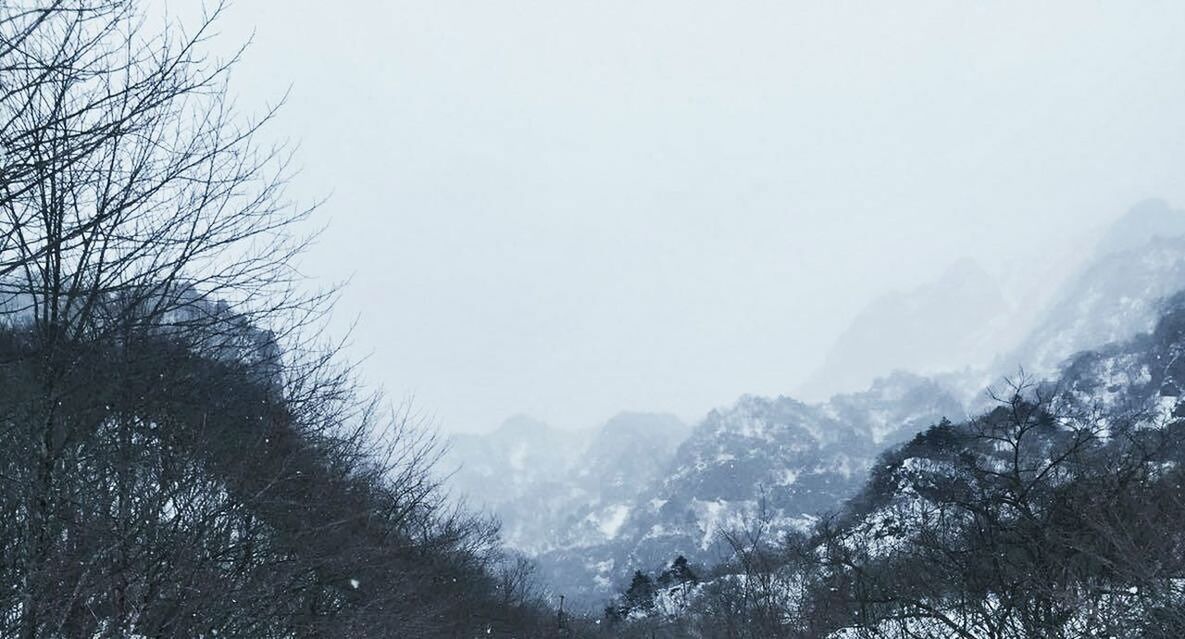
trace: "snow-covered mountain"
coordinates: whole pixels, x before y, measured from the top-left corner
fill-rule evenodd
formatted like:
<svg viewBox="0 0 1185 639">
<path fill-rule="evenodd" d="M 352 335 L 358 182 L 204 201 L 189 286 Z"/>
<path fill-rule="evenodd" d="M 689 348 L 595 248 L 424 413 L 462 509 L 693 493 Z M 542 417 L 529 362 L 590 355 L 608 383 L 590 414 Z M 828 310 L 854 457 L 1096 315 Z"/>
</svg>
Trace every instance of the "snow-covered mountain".
<svg viewBox="0 0 1185 639">
<path fill-rule="evenodd" d="M 953 395 L 926 378 L 900 373 L 876 382 L 868 392 L 840 395 L 823 404 L 806 404 L 790 398 L 743 397 L 730 408 L 712 411 L 680 448 L 665 475 L 651 490 L 624 530 L 639 542 L 663 538 L 664 544 L 688 555 L 708 550 L 718 541 L 717 532 L 737 526 L 764 506 L 769 517 L 784 527 L 793 527 L 809 520 L 817 513 L 833 508 L 862 480 L 866 468 L 882 447 L 948 416 L 961 416 L 962 406 Z"/>
<path fill-rule="evenodd" d="M 1022 368 L 1037 375 L 1053 375 L 1061 362 L 1076 352 L 1126 338 L 1150 329 L 1155 319 L 1157 302 L 1185 286 L 1185 211 L 1171 208 L 1164 200 L 1152 199 L 1139 203 L 1105 229 L 1080 235 L 1079 246 L 1064 247 L 1052 239 L 1046 255 L 1019 267 L 1020 276 L 1000 281 L 968 258 L 954 263 L 938 279 L 912 290 L 887 294 L 867 305 L 830 348 L 821 367 L 798 389 L 803 397 L 821 397 L 864 387 L 873 379 L 898 369 L 945 378 L 963 377 L 965 390 L 974 395 L 986 383 Z"/>
<path fill-rule="evenodd" d="M 494 505 L 519 499 L 541 485 L 560 480 L 587 445 L 592 433 L 584 431 L 562 431 L 526 415 L 516 415 L 506 420 L 493 432 L 486 434 L 457 434 L 450 439 L 446 467 L 457 466 L 451 482 L 454 487 L 471 498 L 489 505 Z"/>
<path fill-rule="evenodd" d="M 1159 303 L 1151 331 L 1073 356 L 1054 377 L 1016 389 L 995 407 L 966 422 L 935 427 L 885 455 L 870 481 L 824 541 L 857 555 L 861 593 L 890 605 L 873 618 L 877 636 L 943 636 L 958 627 L 958 636 L 1181 636 L 1185 616 L 1160 612 L 1180 609 L 1185 596 L 1180 538 L 1181 463 L 1185 450 L 1185 293 Z M 924 577 L 893 577 L 904 566 Z M 945 579 L 927 582 L 924 576 L 938 571 Z M 857 632 L 838 632 L 833 637 L 868 636 Z M 1060 593 L 1057 598 L 1040 599 L 1047 591 Z"/>
<path fill-rule="evenodd" d="M 970 261 L 958 264 L 931 286 L 883 302 L 847 333 L 877 340 L 878 322 L 894 315 L 902 322 L 880 326 L 880 340 L 898 340 L 904 331 L 904 358 L 924 362 L 925 354 L 909 354 L 910 346 L 937 347 L 946 354 L 927 361 L 947 361 L 951 372 L 941 373 L 941 362 L 918 367 L 933 372 L 927 376 L 889 371 L 866 392 L 836 395 L 826 402 L 811 405 L 787 398 L 743 398 L 730 409 L 711 412 L 680 450 L 665 477 L 637 501 L 614 544 L 616 553 L 604 553 L 580 566 L 568 560 L 566 570 L 595 567 L 600 582 L 628 574 L 628 570 L 662 565 L 679 553 L 706 560 L 719 531 L 753 519 L 763 499 L 776 530 L 799 526 L 815 514 L 833 510 L 856 490 L 879 452 L 916 434 L 944 417 L 957 422 L 991 402 L 983 390 L 1023 367 L 1032 375 L 1057 376 L 1060 364 L 1076 353 L 1131 337 L 1152 328 L 1166 298 L 1185 287 L 1185 213 L 1174 210 L 1161 201 L 1151 200 L 1138 205 L 1111 226 L 1068 278 L 1051 277 L 1052 293 L 1009 296 L 1013 299 L 1048 299 L 1044 311 L 1007 307 L 990 277 Z M 925 314 L 957 315 L 960 328 L 934 334 Z M 1009 348 L 1007 357 L 993 354 Z"/>
<path fill-rule="evenodd" d="M 453 458 L 462 462 L 458 485 L 488 505 L 503 519 L 509 544 L 536 558 L 545 585 L 578 607 L 594 608 L 619 588 L 636 569 L 653 570 L 680 555 L 707 565 L 724 558 L 720 534 L 764 516 L 773 533 L 807 527 L 819 513 L 834 511 L 862 488 L 879 454 L 946 418 L 958 423 L 985 406 L 984 388 L 1023 367 L 1032 374 L 1054 379 L 1070 356 L 1152 330 L 1167 298 L 1185 286 L 1185 213 L 1152 199 L 1137 206 L 1105 232 L 1070 277 L 1052 276 L 1019 294 L 1003 290 L 973 261 L 959 262 L 931 286 L 876 302 L 847 332 L 833 353 L 836 368 L 881 374 L 866 391 L 836 394 L 827 401 L 808 403 L 789 398 L 743 397 L 730 407 L 711 411 L 690 433 L 671 417 L 630 414 L 619 416 L 597 431 L 566 433 L 526 422 L 456 446 Z M 876 340 L 895 344 L 886 357 L 859 358 Z M 892 371 L 913 366 L 929 375 Z M 942 314 L 943 331 L 927 318 Z M 1041 304 L 1041 310 L 1016 306 L 1020 303 Z M 1111 381 L 1105 387 L 1120 387 L 1129 382 Z"/>
<path fill-rule="evenodd" d="M 649 628 L 676 628 L 674 636 L 733 636 L 738 625 L 752 636 L 815 636 L 843 639 L 874 636 L 961 637 L 1179 637 L 1185 628 L 1185 543 L 1180 534 L 1185 451 L 1185 292 L 1158 303 L 1152 331 L 1073 356 L 1052 377 L 1000 388 L 996 405 L 965 420 L 942 421 L 882 453 L 862 489 L 832 517 L 784 546 L 771 536 L 742 538 L 741 553 L 750 559 L 720 566 L 705 581 L 693 577 L 678 583 L 636 576 L 605 618 L 642 634 Z M 722 608 L 739 622 L 715 623 Z"/>
<path fill-rule="evenodd" d="M 574 431 L 557 429 L 525 415 L 511 417 L 492 433 L 454 435 L 441 467 L 452 473 L 449 480 L 454 492 L 474 505 L 490 510 L 501 520 L 503 538 L 509 548 L 532 555 L 557 548 L 600 543 L 616 534 L 625 514 L 620 502 L 630 499 L 666 468 L 666 463 L 689 429 L 677 418 L 667 414 L 621 413 L 598 428 Z"/>
<path fill-rule="evenodd" d="M 658 475 L 631 500 L 623 500 L 612 507 L 621 520 L 613 534 L 600 544 L 559 547 L 537 557 L 542 573 L 552 588 L 562 590 L 574 604 L 591 607 L 605 600 L 631 571 L 663 565 L 679 555 L 708 564 L 723 558 L 721 534 L 762 516 L 767 517 L 774 532 L 808 527 L 818 513 L 835 509 L 863 484 L 867 471 L 884 446 L 897 442 L 945 417 L 960 418 L 964 410 L 955 395 L 930 379 L 902 372 L 877 381 L 869 391 L 836 396 L 826 403 L 808 404 L 789 398 L 743 397 L 730 408 L 712 411 L 693 431 Z"/>
<path fill-rule="evenodd" d="M 1030 379 L 1021 388 L 1000 384 L 994 406 L 967 421 L 955 421 L 921 433 L 894 449 L 889 450 L 858 498 L 846 506 L 844 527 L 881 540 L 901 533 L 901 525 L 936 488 L 960 481 L 982 481 L 989 476 L 960 479 L 957 459 L 970 453 L 990 455 L 1017 453 L 1028 477 L 1040 475 L 1044 467 L 1057 462 L 1059 447 L 1068 441 L 1069 427 L 1088 430 L 1092 445 L 1104 446 L 1111 440 L 1129 441 L 1135 431 L 1185 427 L 1185 309 L 1185 291 L 1158 304 L 1153 328 L 1148 332 L 1074 355 L 1061 366 L 1059 374 L 1041 379 Z M 992 444 L 982 451 L 970 449 L 979 440 Z M 1017 429 L 1027 427 L 1021 442 Z M 1154 451 L 1148 449 L 1149 460 L 1155 460 Z M 1024 410 L 1034 417 L 1018 416 Z M 887 534 L 886 525 L 897 531 Z"/>
<path fill-rule="evenodd" d="M 631 497 L 661 473 L 664 466 L 689 432 L 689 427 L 677 418 L 669 414 L 621 413 L 612 418 L 601 427 L 581 457 L 581 462 L 573 468 L 573 478 L 590 491 L 597 491 L 603 499 L 611 500 Z"/>
<path fill-rule="evenodd" d="M 1138 205 L 1113 224 L 1079 272 L 1063 285 L 1023 340 L 993 367 L 1001 372 L 1022 367 L 1035 375 L 1048 376 L 1056 373 L 1058 365 L 1075 353 L 1122 340 L 1151 330 L 1156 321 L 1161 301 L 1185 288 L 1185 211 L 1171 209 L 1163 200 L 1149 200 Z"/>
</svg>

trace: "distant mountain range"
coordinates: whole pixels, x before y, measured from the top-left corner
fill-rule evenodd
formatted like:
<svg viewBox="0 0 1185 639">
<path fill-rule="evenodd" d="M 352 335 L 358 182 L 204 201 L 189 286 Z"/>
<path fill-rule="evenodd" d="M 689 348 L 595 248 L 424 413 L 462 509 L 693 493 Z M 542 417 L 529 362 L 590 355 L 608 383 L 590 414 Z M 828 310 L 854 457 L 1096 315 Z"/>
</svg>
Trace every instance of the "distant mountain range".
<svg viewBox="0 0 1185 639">
<path fill-rule="evenodd" d="M 631 498 L 612 503 L 611 510 L 623 518 L 613 536 L 599 543 L 554 549 L 536 557 L 547 583 L 567 595 L 570 601 L 592 607 L 602 601 L 634 568 L 659 566 L 679 555 L 707 564 L 722 558 L 718 534 L 738 526 L 764 509 L 777 529 L 808 527 L 817 513 L 831 509 L 861 486 L 869 466 L 884 446 L 895 443 L 947 415 L 962 415 L 962 406 L 956 397 L 931 380 L 901 372 L 879 382 L 868 392 L 837 396 L 827 403 L 811 405 L 788 398 L 743 397 L 730 408 L 710 412 L 656 475 Z"/>
<path fill-rule="evenodd" d="M 1094 247 L 1083 247 L 1058 256 L 1057 242 L 1051 242 L 1050 255 L 1021 270 L 1023 277 L 1005 285 L 972 260 L 965 258 L 953 264 L 935 280 L 910 291 L 886 294 L 869 304 L 831 346 L 821 367 L 797 390 L 802 396 L 822 398 L 867 387 L 875 378 L 897 369 L 923 374 L 970 373 L 977 383 L 1015 372 L 1021 366 L 1035 374 L 1052 374 L 1063 360 L 1075 352 L 1148 330 L 1154 320 L 1156 301 L 1185 287 L 1182 245 L 1185 241 L 1185 212 L 1171 208 L 1164 200 L 1152 199 L 1138 204 L 1092 239 Z"/>
<path fill-rule="evenodd" d="M 691 430 L 669 415 L 622 414 L 597 430 L 562 432 L 520 416 L 489 435 L 456 437 L 448 462 L 459 468 L 453 480 L 457 490 L 490 507 L 503 521 L 507 544 L 536 559 L 545 584 L 578 607 L 593 608 L 622 586 L 634 569 L 653 570 L 680 554 L 706 564 L 724 559 L 718 533 L 765 513 L 774 530 L 806 529 L 819 513 L 833 511 L 863 487 L 877 456 L 945 418 L 958 422 L 985 407 L 983 388 L 1023 368 L 1038 377 L 1054 377 L 1075 353 L 1122 341 L 1153 328 L 1167 298 L 1185 287 L 1185 213 L 1155 199 L 1138 205 L 1106 231 L 1093 249 L 1083 251 L 1074 274 L 1055 278 L 1041 295 L 1012 296 L 972 261 L 959 261 L 931 285 L 875 301 L 840 338 L 819 375 L 819 387 L 865 387 L 866 391 L 835 394 L 827 401 L 806 403 L 789 398 L 742 397 L 731 407 L 714 410 Z M 1047 300 L 1038 308 L 1018 308 L 1018 301 Z M 851 371 L 840 379 L 823 381 L 829 370 Z M 862 361 L 862 353 L 874 351 L 878 355 Z"/>
<path fill-rule="evenodd" d="M 474 505 L 493 511 L 502 522 L 504 542 L 511 548 L 532 556 L 562 548 L 601 543 L 613 538 L 625 517 L 619 503 L 629 500 L 665 470 L 679 442 L 684 441 L 689 427 L 673 415 L 644 413 L 620 413 L 595 430 L 560 430 L 524 415 L 512 417 L 491 433 L 454 435 L 441 467 L 452 472 L 450 486 Z"/>
<path fill-rule="evenodd" d="M 669 630 L 665 636 L 812 636 L 845 639 L 868 637 L 1180 637 L 1185 629 L 1182 540 L 1185 439 L 1185 292 L 1161 301 L 1150 331 L 1074 355 L 1052 376 L 1001 387 L 994 403 L 968 418 L 941 421 L 881 453 L 863 485 L 826 518 L 787 539 L 770 535 L 795 523 L 749 517 L 741 530 L 764 530 L 765 536 L 734 536 L 730 560 L 682 581 L 637 576 L 605 612 L 605 619 L 643 637 L 651 629 Z"/>
</svg>

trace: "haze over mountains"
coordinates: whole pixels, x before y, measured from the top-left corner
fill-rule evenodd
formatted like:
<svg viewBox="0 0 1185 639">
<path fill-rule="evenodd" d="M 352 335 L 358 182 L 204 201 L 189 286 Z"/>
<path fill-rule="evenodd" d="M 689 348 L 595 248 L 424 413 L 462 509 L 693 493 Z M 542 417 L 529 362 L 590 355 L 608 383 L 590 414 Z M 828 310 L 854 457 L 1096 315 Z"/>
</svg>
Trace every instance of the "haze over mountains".
<svg viewBox="0 0 1185 639">
<path fill-rule="evenodd" d="M 1185 287 L 1180 271 L 1181 239 L 1185 234 L 1185 213 L 1156 198 L 1139 203 L 1103 230 L 1082 234 L 1083 245 L 1065 246 L 1060 238 L 1050 238 L 1048 251 L 1032 264 L 1021 265 L 1010 278 L 992 276 L 981 264 L 966 258 L 951 265 L 935 280 L 910 291 L 889 293 L 871 302 L 831 346 L 822 366 L 796 392 L 805 398 L 824 399 L 834 393 L 861 389 L 886 372 L 899 369 L 924 374 L 939 374 L 970 370 L 998 376 L 1023 367 L 1033 373 L 1052 373 L 1065 358 L 1084 348 L 1119 340 L 1151 327 L 1156 315 L 1155 302 Z"/>
<path fill-rule="evenodd" d="M 0 639 L 1100 639 L 1185 638 L 1185 213 L 1150 193 L 1185 202 L 1185 3 L 1073 3 L 1027 8 L 979 3 L 424 2 L 358 3 L 18 0 L 0 3 L 0 617 Z"/>
<path fill-rule="evenodd" d="M 1151 330 L 1158 318 L 1160 301 L 1185 288 L 1185 213 L 1160 200 L 1148 200 L 1138 205 L 1114 223 L 1100 241 L 1091 258 L 1069 279 L 1058 288 L 1049 306 L 1017 345 L 996 363 L 997 370 L 1022 365 L 1036 373 L 1051 373 L 1066 358 L 1078 351 L 1129 338 L 1135 334 Z"/>
<path fill-rule="evenodd" d="M 798 391 L 805 397 L 827 397 L 837 392 L 866 387 L 877 376 L 896 369 L 928 373 L 984 366 L 996 355 L 1010 327 L 1013 310 L 996 280 L 975 261 L 965 258 L 953 264 L 934 281 L 910 291 L 887 294 L 875 300 L 858 315 L 830 349 L 823 364 Z"/>
<path fill-rule="evenodd" d="M 836 342 L 818 374 L 805 387 L 807 397 L 822 393 L 830 399 L 807 403 L 788 397 L 743 397 L 731 406 L 712 411 L 690 429 L 669 415 L 623 414 L 592 431 L 558 431 L 520 415 L 490 434 L 457 436 L 446 465 L 457 470 L 455 488 L 502 518 L 507 544 L 534 558 L 548 587 L 582 607 L 593 608 L 622 585 L 634 569 L 652 569 L 680 554 L 710 565 L 723 557 L 719 533 L 764 515 L 775 530 L 806 529 L 821 512 L 831 511 L 860 490 L 877 455 L 945 418 L 961 422 L 985 406 L 984 388 L 1023 368 L 1032 375 L 1051 378 L 1070 355 L 1151 330 L 1160 314 L 1162 300 L 1185 287 L 1185 214 L 1156 199 L 1136 205 L 1087 247 L 1049 257 L 1054 266 L 1029 274 L 1030 280 L 1003 287 L 987 270 L 969 259 L 955 263 L 931 283 L 873 301 Z"/>
<path fill-rule="evenodd" d="M 881 454 L 860 491 L 815 526 L 781 535 L 758 519 L 727 538 L 729 557 L 699 576 L 674 570 L 686 563 L 676 560 L 654 578 L 639 572 L 606 609 L 605 618 L 636 636 L 785 637 L 860 639 L 872 637 L 1111 637 L 1115 638 L 1180 637 L 1185 630 L 1185 538 L 1181 534 L 1185 488 L 1185 403 L 1180 382 L 1185 376 L 1185 292 L 1162 301 L 1153 330 L 1072 356 L 1057 374 L 1003 387 L 996 403 L 966 419 L 943 420 Z"/>
<path fill-rule="evenodd" d="M 599 428 L 580 431 L 559 430 L 522 415 L 510 418 L 491 434 L 454 435 L 444 466 L 457 468 L 450 485 L 460 494 L 497 514 L 503 525 L 502 534 L 509 546 L 532 555 L 572 546 L 585 546 L 615 537 L 627 513 L 622 507 L 665 468 L 679 442 L 685 437 L 689 428 L 674 416 L 661 414 L 621 413 Z"/>
</svg>

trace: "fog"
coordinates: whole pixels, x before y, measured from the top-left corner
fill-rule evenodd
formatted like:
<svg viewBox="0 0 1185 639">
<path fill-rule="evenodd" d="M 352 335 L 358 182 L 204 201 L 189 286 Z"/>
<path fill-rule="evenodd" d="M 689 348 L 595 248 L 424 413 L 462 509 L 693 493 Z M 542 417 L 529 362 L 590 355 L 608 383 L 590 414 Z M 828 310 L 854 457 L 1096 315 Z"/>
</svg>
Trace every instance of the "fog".
<svg viewBox="0 0 1185 639">
<path fill-rule="evenodd" d="M 513 413 L 527 413 L 559 427 L 588 427 L 621 410 L 669 411 L 690 419 L 743 393 L 792 394 L 820 367 L 828 348 L 863 308 L 887 291 L 913 289 L 937 278 L 951 263 L 970 256 L 1007 287 L 1039 285 L 1050 255 L 1073 256 L 1098 229 L 1147 196 L 1185 203 L 1185 37 L 1185 5 L 1178 3 L 870 3 L 542 2 L 484 3 L 435 0 L 420 2 L 343 2 L 237 3 L 227 11 L 214 47 L 225 52 L 255 34 L 233 81 L 241 110 L 258 113 L 291 91 L 268 136 L 300 142 L 292 196 L 309 203 L 325 197 L 318 220 L 328 226 L 300 268 L 323 284 L 350 279 L 330 328 L 341 336 L 353 324 L 351 352 L 364 359 L 363 375 L 396 399 L 408 397 L 447 431 L 486 431 Z"/>
</svg>

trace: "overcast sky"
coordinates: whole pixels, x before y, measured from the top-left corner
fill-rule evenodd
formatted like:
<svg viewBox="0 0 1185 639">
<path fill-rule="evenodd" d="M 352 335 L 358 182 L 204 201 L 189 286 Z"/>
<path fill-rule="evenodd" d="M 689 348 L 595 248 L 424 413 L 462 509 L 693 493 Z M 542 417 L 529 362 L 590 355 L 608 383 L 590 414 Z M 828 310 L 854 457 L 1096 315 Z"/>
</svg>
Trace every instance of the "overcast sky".
<svg viewBox="0 0 1185 639">
<path fill-rule="evenodd" d="M 997 272 L 1034 257 L 1044 243 L 1069 241 L 1075 228 L 1101 225 L 1149 195 L 1185 203 L 1185 2 L 1096 3 L 882 2 L 507 1 L 335 2 L 240 0 L 221 23 L 220 51 L 255 33 L 255 41 L 232 81 L 242 109 L 256 112 L 291 88 L 289 102 L 267 135 L 301 142 L 293 196 L 307 201 L 329 195 L 320 217 L 330 227 L 303 265 L 324 282 L 353 277 L 333 320 L 339 332 L 356 318 L 355 353 L 366 354 L 365 377 L 397 399 L 409 395 L 447 431 L 487 430 L 519 411 L 563 427 L 592 426 L 620 410 L 661 410 L 692 418 L 743 393 L 788 394 L 818 366 L 828 345 L 866 303 L 887 290 L 916 287 L 965 254 Z"/>
</svg>

